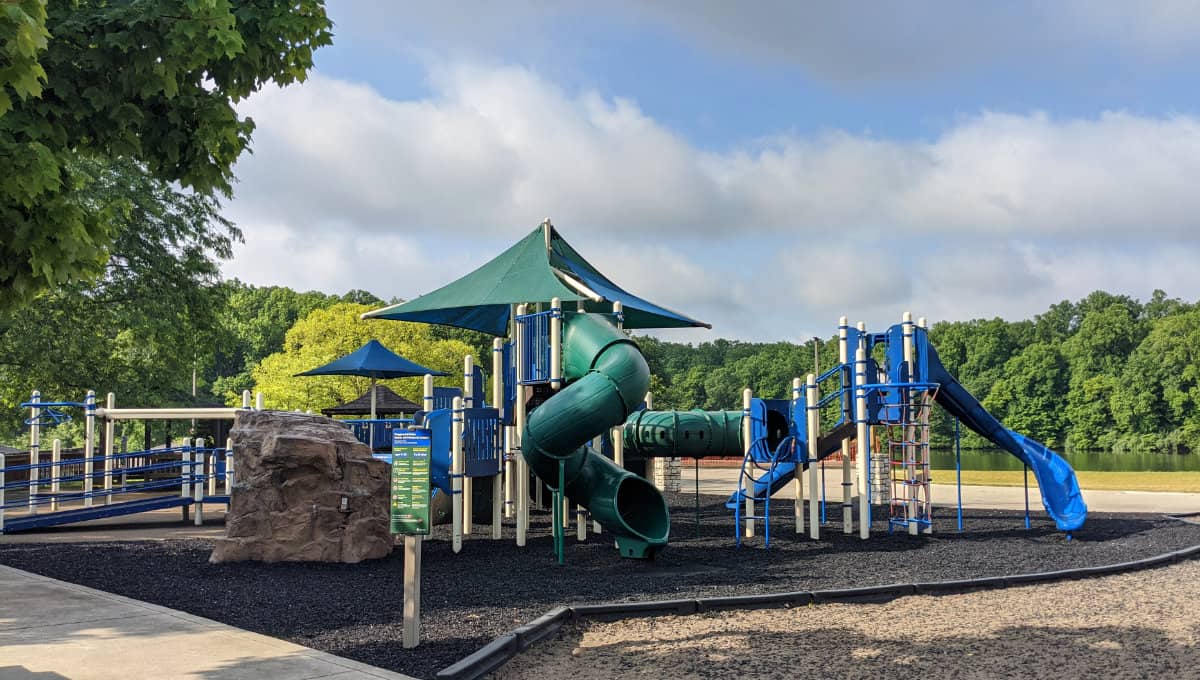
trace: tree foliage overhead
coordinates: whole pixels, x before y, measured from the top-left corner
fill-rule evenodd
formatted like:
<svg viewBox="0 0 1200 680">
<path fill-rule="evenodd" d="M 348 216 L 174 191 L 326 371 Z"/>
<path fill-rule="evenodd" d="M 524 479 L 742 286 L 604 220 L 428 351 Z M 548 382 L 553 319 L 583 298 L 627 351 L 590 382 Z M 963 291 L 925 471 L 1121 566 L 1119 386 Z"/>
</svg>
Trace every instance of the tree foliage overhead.
<svg viewBox="0 0 1200 680">
<path fill-rule="evenodd" d="M 114 391 L 125 404 L 153 405 L 176 403 L 189 398 L 192 369 L 210 366 L 220 329 L 214 322 L 226 306 L 224 291 L 219 287 L 218 259 L 228 258 L 233 242 L 241 237 L 237 229 L 220 215 L 215 198 L 179 190 L 131 162 L 111 163 L 84 158 L 71 171 L 91 176 L 90 200 L 98 206 L 112 207 L 114 242 L 99 279 L 91 283 L 75 281 L 38 296 L 33 302 L 0 312 L 0 400 L 6 416 L 17 413 L 15 406 L 37 389 L 49 398 L 81 400 L 85 390 Z"/>
<path fill-rule="evenodd" d="M 175 182 L 202 195 L 229 195 L 233 164 L 248 144 L 254 121 L 238 115 L 235 104 L 268 83 L 286 84 L 304 79 L 312 64 L 314 50 L 331 42 L 330 23 L 320 0 L 244 0 L 128 0 L 124 2 L 21 0 L 3 3 L 0 15 L 0 162 L 6 171 L 0 175 L 0 309 L 31 298 L 39 291 L 102 273 L 118 230 L 111 209 L 92 200 L 96 180 L 79 159 L 129 159 L 159 179 Z"/>
</svg>

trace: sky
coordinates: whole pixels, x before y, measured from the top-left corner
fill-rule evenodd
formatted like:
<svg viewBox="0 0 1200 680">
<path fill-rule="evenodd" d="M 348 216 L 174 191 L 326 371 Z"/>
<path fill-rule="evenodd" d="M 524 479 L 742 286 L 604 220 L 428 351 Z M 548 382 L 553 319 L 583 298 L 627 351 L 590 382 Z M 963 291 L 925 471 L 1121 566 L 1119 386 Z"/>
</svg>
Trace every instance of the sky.
<svg viewBox="0 0 1200 680">
<path fill-rule="evenodd" d="M 315 69 L 304 84 L 266 88 L 238 105 L 257 125 L 251 149 L 234 168 L 239 181 L 225 211 L 246 233 L 223 273 L 250 283 L 341 293 L 358 287 L 386 299 L 417 297 L 476 268 L 549 218 L 567 240 L 604 273 L 631 292 L 713 324 L 713 330 L 663 331 L 663 338 L 690 342 L 721 337 L 770 342 L 831 335 L 841 315 L 876 328 L 896 322 L 906 309 L 931 321 L 1031 317 L 1054 303 L 1101 289 L 1147 299 L 1155 288 L 1193 302 L 1200 295 L 1200 3 L 1178 0 L 976 3 L 671 0 L 584 2 L 427 3 L 333 0 L 334 44 L 317 52 Z"/>
</svg>

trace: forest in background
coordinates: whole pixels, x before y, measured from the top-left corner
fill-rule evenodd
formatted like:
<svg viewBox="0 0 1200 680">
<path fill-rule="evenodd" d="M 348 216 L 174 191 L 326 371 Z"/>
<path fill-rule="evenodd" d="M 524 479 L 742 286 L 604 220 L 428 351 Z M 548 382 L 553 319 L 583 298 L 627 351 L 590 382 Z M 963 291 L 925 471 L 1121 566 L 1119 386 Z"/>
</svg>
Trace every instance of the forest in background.
<svg viewBox="0 0 1200 680">
<path fill-rule="evenodd" d="M 930 329 L 930 338 L 946 368 L 1007 427 L 1056 447 L 1077 450 L 1192 452 L 1200 450 L 1200 305 L 1178 300 L 1157 289 L 1146 302 L 1097 290 L 1079 301 L 1060 301 L 1030 320 L 1007 321 L 1000 318 L 937 322 Z M 656 408 L 734 408 L 740 404 L 740 391 L 747 386 L 763 398 L 788 398 L 792 378 L 814 371 L 813 343 L 750 343 L 720 339 L 692 346 L 641 337 L 640 344 L 651 365 Z M 944 446 L 952 441 L 955 423 L 939 409 L 933 409 L 933 444 Z M 819 366 L 826 369 L 837 361 L 836 335 L 818 341 Z M 986 446 L 982 439 L 967 432 L 962 445 L 970 447 Z"/>
<path fill-rule="evenodd" d="M 491 337 L 460 329 L 359 318 L 360 312 L 392 302 L 358 289 L 339 295 L 217 280 L 213 269 L 198 280 L 179 278 L 179 291 L 146 283 L 160 280 L 168 252 L 155 252 L 135 268 L 113 267 L 98 287 L 57 290 L 0 318 L 0 355 L 13 358 L 0 365 L 1 440 L 16 445 L 24 441 L 23 414 L 16 406 L 36 388 L 53 398 L 81 399 L 86 388 L 115 392 L 124 405 L 237 404 L 243 389 L 265 391 L 270 407 L 318 410 L 353 398 L 366 391 L 367 379 L 346 377 L 296 378 L 292 375 L 340 356 L 375 338 L 412 360 L 453 374 L 439 383 L 455 386 L 462 356 L 467 352 L 489 367 Z M 1007 426 L 1059 448 L 1090 450 L 1188 452 L 1200 449 L 1200 307 L 1156 291 L 1148 302 L 1098 291 L 1079 301 L 1059 301 L 1031 320 L 982 319 L 934 323 L 929 333 L 946 367 Z M 656 408 L 736 409 L 745 386 L 763 398 L 787 398 L 793 378 L 814 371 L 813 341 L 760 343 L 721 339 L 690 345 L 642 335 L 636 338 L 650 365 Z M 934 444 L 947 445 L 952 439 L 954 422 L 935 408 Z M 817 340 L 820 368 L 829 368 L 837 359 L 836 335 Z M 419 398 L 419 380 L 405 379 L 385 382 L 408 398 Z M 964 447 L 985 446 L 983 440 L 966 433 Z M 196 370 L 197 396 L 191 397 L 192 370 Z M 225 240 L 238 236 L 225 225 Z"/>
</svg>

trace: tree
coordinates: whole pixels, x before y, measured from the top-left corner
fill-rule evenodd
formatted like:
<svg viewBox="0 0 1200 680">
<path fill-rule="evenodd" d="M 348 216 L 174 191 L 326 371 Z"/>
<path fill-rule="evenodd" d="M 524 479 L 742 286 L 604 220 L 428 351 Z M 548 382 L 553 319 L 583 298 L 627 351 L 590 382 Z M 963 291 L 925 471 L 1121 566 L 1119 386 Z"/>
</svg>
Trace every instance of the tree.
<svg viewBox="0 0 1200 680">
<path fill-rule="evenodd" d="M 47 397 L 81 401 L 85 390 L 114 391 L 125 404 L 158 405 L 190 400 L 191 372 L 210 363 L 217 336 L 215 320 L 226 303 L 216 261 L 230 256 L 231 246 L 241 233 L 220 215 L 217 200 L 197 193 L 181 191 L 131 162 L 112 163 L 86 158 L 76 162 L 71 172 L 91 175 L 91 201 L 99 206 L 120 206 L 112 210 L 115 240 L 100 279 L 91 285 L 76 281 L 39 295 L 32 303 L 0 312 L 0 418 L 17 413 L 15 406 L 39 388 Z M 18 421 L 1 422 L 6 433 L 21 429 Z"/>
<path fill-rule="evenodd" d="M 236 280 L 222 283 L 228 297 L 228 301 L 218 318 L 222 337 L 216 353 L 213 378 L 213 392 L 229 403 L 238 403 L 242 391 L 253 387 L 252 370 L 263 358 L 282 349 L 286 333 L 297 321 L 316 309 L 325 308 L 337 303 L 340 297 L 315 291 L 299 292 L 283 286 L 256 287 Z"/>
<path fill-rule="evenodd" d="M 1145 317 L 1150 320 L 1155 320 L 1174 315 L 1185 313 L 1195 308 L 1195 305 L 1190 305 L 1177 298 L 1168 298 L 1166 293 L 1160 289 L 1154 289 L 1151 298 L 1144 306 Z"/>
<path fill-rule="evenodd" d="M 435 379 L 435 385 L 460 386 L 464 355 L 472 354 L 472 348 L 460 340 L 435 340 L 429 325 L 376 319 L 361 320 L 360 315 L 374 307 L 350 303 L 339 303 L 326 308 L 315 309 L 287 331 L 282 350 L 266 357 L 252 371 L 256 389 L 264 392 L 268 407 L 284 409 L 320 410 L 358 397 L 369 388 L 369 379 L 349 376 L 294 377 L 299 373 L 322 365 L 353 351 L 372 339 L 376 339 L 394 352 L 424 366 L 446 372 L 449 376 Z M 419 377 L 380 381 L 399 394 L 420 403 L 422 387 Z"/>
<path fill-rule="evenodd" d="M 19 100 L 39 96 L 46 79 L 45 71 L 38 61 L 38 56 L 46 47 L 49 33 L 46 29 L 46 0 L 11 0 L 4 5 L 4 10 L 0 15 L 0 117 L 12 108 L 14 94 Z"/>
<path fill-rule="evenodd" d="M 1005 363 L 1002 377 L 997 380 L 983 405 L 1008 427 L 1050 445 L 1060 442 L 1064 425 L 1063 402 L 1069 379 L 1069 370 L 1066 360 L 1055 346 L 1045 343 L 1034 343 L 1024 348 L 1021 352 Z"/>
<path fill-rule="evenodd" d="M 1063 300 L 1050 306 L 1046 312 L 1035 316 L 1035 339 L 1040 342 L 1054 343 L 1061 342 L 1075 332 L 1077 323 L 1077 312 L 1075 304 L 1067 300 Z"/>
<path fill-rule="evenodd" d="M 1119 378 L 1102 374 L 1085 379 L 1078 385 L 1072 387 L 1068 396 L 1065 414 L 1069 429 L 1066 439 L 1067 448 L 1086 449 L 1111 449 L 1116 443 L 1119 435 L 1112 409 L 1112 399 L 1121 389 Z"/>
<path fill-rule="evenodd" d="M 1147 329 L 1127 304 L 1114 303 L 1106 307 L 1093 309 L 1083 316 L 1077 332 L 1062 343 L 1063 352 L 1071 364 L 1073 385 L 1099 374 L 1115 375 L 1120 373 L 1128 357 L 1145 335 Z"/>
<path fill-rule="evenodd" d="M 1121 389 L 1112 396 L 1112 409 L 1115 420 L 1124 435 L 1123 440 L 1130 446 L 1200 451 L 1200 310 L 1188 312 L 1155 320 L 1148 334 L 1133 352 L 1122 375 Z"/>
<path fill-rule="evenodd" d="M 268 83 L 288 84 L 306 78 L 315 48 L 331 43 L 330 24 L 321 1 L 140 0 L 116 3 L 99 0 L 78 0 L 49 4 L 36 0 L 4 3 L 0 24 L 0 152 L 5 173 L 0 174 L 0 309 L 9 308 L 47 289 L 103 274 L 118 228 L 111 209 L 92 200 L 99 179 L 88 172 L 87 159 L 129 158 L 157 179 L 173 181 L 202 195 L 229 195 L 233 164 L 249 143 L 254 121 L 238 115 L 234 105 Z"/>
</svg>

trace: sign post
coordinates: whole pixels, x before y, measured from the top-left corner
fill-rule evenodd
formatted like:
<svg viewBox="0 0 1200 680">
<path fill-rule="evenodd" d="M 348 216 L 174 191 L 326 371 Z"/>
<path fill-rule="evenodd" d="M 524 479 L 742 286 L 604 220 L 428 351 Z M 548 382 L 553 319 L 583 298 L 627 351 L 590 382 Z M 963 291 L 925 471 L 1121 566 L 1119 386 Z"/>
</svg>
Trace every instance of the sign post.
<svg viewBox="0 0 1200 680">
<path fill-rule="evenodd" d="M 430 532 L 430 470 L 431 436 L 428 430 L 398 431 L 393 433 L 391 492 L 391 533 L 404 535 L 404 565 L 402 646 L 409 649 L 418 646 L 420 637 L 420 596 L 422 536 Z"/>
</svg>

